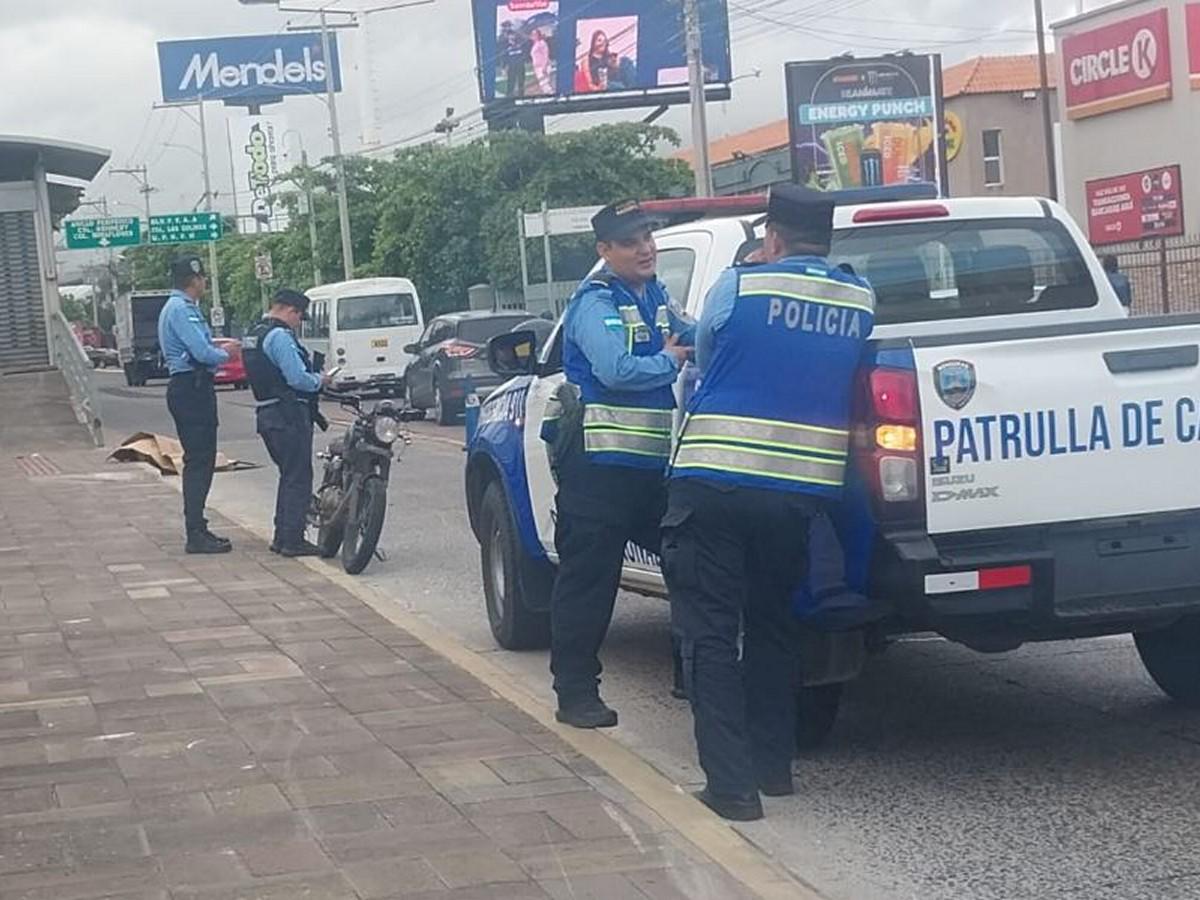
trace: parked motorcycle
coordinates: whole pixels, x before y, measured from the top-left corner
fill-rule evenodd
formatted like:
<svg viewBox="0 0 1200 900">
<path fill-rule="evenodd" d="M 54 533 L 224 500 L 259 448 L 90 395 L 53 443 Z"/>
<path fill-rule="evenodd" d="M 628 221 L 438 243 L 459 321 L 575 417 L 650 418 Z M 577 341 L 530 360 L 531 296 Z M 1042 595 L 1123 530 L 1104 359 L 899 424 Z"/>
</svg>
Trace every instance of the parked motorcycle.
<svg viewBox="0 0 1200 900">
<path fill-rule="evenodd" d="M 403 423 L 423 418 L 421 411 L 397 408 L 388 400 L 381 401 L 368 411 L 360 397 L 349 395 L 339 397 L 340 405 L 357 415 L 344 434 L 317 456 L 325 461 L 321 483 L 314 497 L 310 517 L 318 532 L 317 544 L 322 558 L 331 558 L 341 552 L 342 565 L 348 574 L 357 574 L 363 571 L 376 551 L 386 511 L 388 480 L 397 442 L 401 451 L 411 442 Z"/>
</svg>

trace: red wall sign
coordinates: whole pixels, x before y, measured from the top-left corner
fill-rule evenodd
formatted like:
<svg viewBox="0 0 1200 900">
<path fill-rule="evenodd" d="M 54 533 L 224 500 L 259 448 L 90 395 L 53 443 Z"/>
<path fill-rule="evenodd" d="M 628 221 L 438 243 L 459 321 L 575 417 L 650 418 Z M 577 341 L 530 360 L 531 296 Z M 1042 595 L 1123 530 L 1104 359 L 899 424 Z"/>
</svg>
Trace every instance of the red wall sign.
<svg viewBox="0 0 1200 900">
<path fill-rule="evenodd" d="M 1116 177 L 1086 182 L 1089 239 L 1092 244 L 1099 245 L 1150 238 L 1180 235 L 1184 233 L 1184 223 L 1180 166 L 1174 165 Z"/>
<path fill-rule="evenodd" d="M 1186 17 L 1189 53 L 1189 68 L 1192 90 L 1200 90 L 1200 3 L 1194 3 L 1186 5 Z"/>
<path fill-rule="evenodd" d="M 1064 38 L 1062 44 L 1063 76 L 1068 118 L 1080 119 L 1170 98 L 1172 91 L 1168 9 L 1163 9 Z"/>
</svg>

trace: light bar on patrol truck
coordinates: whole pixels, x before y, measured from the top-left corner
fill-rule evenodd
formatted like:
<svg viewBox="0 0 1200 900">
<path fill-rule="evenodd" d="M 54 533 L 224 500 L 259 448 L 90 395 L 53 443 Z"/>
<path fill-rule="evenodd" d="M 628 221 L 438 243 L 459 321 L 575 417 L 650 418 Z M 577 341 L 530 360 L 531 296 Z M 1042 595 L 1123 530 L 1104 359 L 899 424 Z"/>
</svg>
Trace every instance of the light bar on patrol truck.
<svg viewBox="0 0 1200 900">
<path fill-rule="evenodd" d="M 676 198 L 645 201 L 640 204 L 643 211 L 657 219 L 673 225 L 710 218 L 763 215 L 767 210 L 768 195 L 763 193 L 731 196 Z M 934 200 L 938 198 L 937 186 L 931 183 L 922 183 L 832 191 L 830 195 L 837 206 L 845 206 Z"/>
</svg>

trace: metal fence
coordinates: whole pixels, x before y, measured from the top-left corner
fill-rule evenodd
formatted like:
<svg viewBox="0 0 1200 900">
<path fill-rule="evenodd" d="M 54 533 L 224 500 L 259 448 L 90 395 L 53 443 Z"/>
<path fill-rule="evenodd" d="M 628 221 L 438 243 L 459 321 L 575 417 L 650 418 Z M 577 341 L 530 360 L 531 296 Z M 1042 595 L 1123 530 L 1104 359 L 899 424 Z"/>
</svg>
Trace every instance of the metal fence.
<svg viewBox="0 0 1200 900">
<path fill-rule="evenodd" d="M 1132 310 L 1134 315 L 1153 315 L 1200 312 L 1200 235 L 1100 247 L 1095 250 L 1101 256 L 1114 255 L 1132 283 L 1134 301 Z"/>
<path fill-rule="evenodd" d="M 52 360 L 62 373 L 69 389 L 72 405 L 81 424 L 88 428 L 96 447 L 103 446 L 102 428 L 93 366 L 71 328 L 61 312 L 56 312 L 49 320 L 49 331 Z"/>
</svg>

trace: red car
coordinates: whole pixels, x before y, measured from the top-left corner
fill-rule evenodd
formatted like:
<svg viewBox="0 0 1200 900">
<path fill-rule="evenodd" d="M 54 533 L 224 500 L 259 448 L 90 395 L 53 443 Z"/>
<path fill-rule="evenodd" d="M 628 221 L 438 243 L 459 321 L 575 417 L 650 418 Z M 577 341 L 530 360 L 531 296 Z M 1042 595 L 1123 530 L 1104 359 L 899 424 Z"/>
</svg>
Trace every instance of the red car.
<svg viewBox="0 0 1200 900">
<path fill-rule="evenodd" d="M 218 385 L 225 384 L 233 384 L 236 390 L 241 390 L 248 387 L 247 375 L 242 356 L 241 341 L 231 338 L 217 337 L 213 339 L 215 345 L 227 352 L 230 360 L 218 367 L 214 375 L 214 383 Z"/>
</svg>

